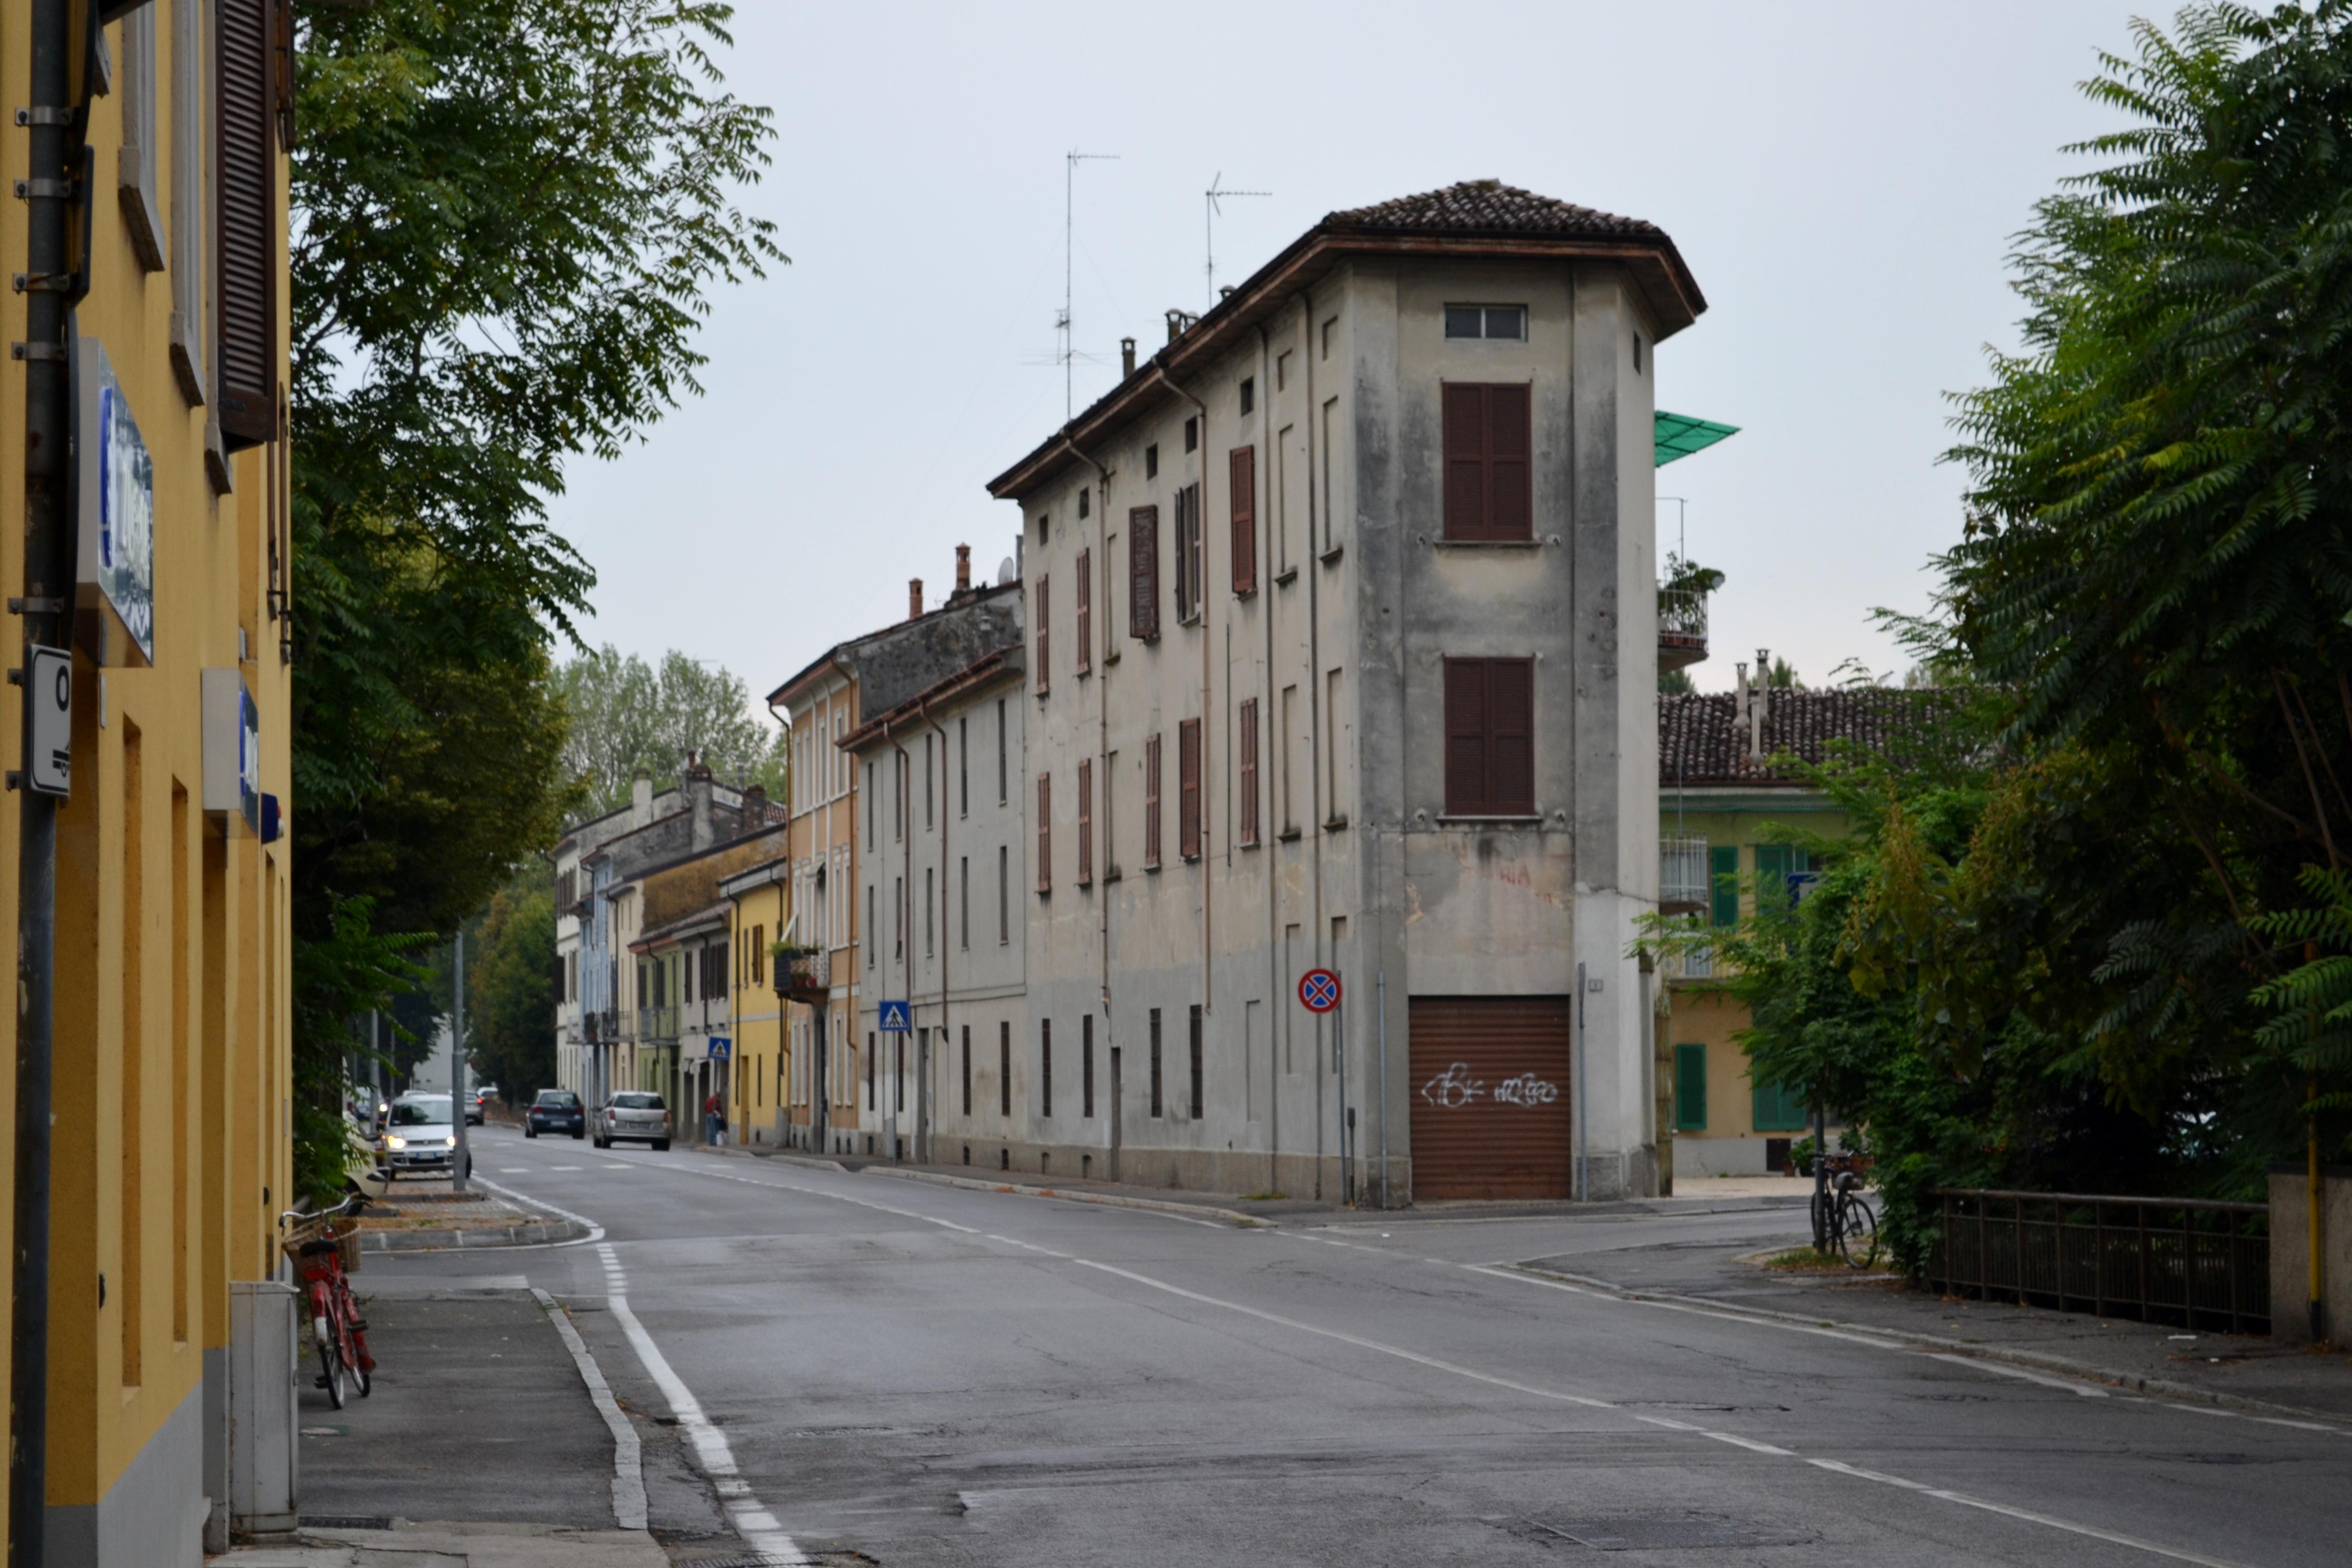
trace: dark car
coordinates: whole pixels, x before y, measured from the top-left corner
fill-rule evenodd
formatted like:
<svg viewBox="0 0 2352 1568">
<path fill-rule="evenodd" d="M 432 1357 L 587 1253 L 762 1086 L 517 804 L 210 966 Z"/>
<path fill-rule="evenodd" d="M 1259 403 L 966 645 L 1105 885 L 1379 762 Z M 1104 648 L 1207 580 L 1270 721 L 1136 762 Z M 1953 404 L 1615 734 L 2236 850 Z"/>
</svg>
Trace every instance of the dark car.
<svg viewBox="0 0 2352 1568">
<path fill-rule="evenodd" d="M 566 1089 L 542 1089 L 538 1094 L 524 1117 L 525 1136 L 534 1138 L 543 1131 L 567 1133 L 575 1140 L 585 1135 L 587 1119 L 583 1102 L 575 1092 Z"/>
</svg>

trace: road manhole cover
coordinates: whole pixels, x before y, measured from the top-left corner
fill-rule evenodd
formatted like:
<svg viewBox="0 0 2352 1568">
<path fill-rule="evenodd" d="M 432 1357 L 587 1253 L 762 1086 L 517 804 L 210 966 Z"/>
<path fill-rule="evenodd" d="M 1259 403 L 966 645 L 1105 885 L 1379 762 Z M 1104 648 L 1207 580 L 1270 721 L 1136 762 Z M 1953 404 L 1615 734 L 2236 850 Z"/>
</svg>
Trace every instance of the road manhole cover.
<svg viewBox="0 0 2352 1568">
<path fill-rule="evenodd" d="M 1632 1551 L 1752 1546 L 1771 1543 L 1771 1538 L 1720 1521 L 1687 1518 L 1634 1518 L 1539 1522 L 1542 1529 L 1581 1546 L 1600 1551 Z"/>
</svg>

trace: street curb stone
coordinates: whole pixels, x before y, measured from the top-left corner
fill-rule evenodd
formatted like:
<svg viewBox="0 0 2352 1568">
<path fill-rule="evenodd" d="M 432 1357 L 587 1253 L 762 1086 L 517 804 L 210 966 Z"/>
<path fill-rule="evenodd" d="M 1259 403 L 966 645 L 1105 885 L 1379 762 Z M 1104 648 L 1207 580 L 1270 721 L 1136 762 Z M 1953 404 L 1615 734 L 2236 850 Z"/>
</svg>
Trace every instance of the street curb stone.
<svg viewBox="0 0 2352 1568">
<path fill-rule="evenodd" d="M 2342 1415 L 2329 1412 L 2212 1391 L 2164 1379 L 2152 1378 L 2061 1357 L 1895 1329 L 1775 1310 L 1674 1292 L 1633 1289 L 1591 1277 L 1523 1264 L 1503 1266 L 1527 1276 L 1570 1283 L 1630 1301 L 1651 1301 L 1704 1310 L 1729 1317 L 1776 1321 L 1811 1329 L 1825 1328 L 1891 1341 L 1916 1347 L 2050 1372 L 2129 1391 L 2218 1406 L 2233 1406 L 2266 1415 L 2324 1423 L 2331 1432 L 2352 1435 Z"/>
<path fill-rule="evenodd" d="M 1166 1214 L 1187 1218 L 1211 1218 L 1241 1227 L 1264 1227 L 1273 1226 L 1270 1221 L 1226 1208 L 1102 1194 L 1093 1194 L 1065 1189 L 962 1177 L 939 1173 L 875 1165 L 866 1167 L 864 1173 L 973 1190 L 1055 1199 Z"/>
<path fill-rule="evenodd" d="M 360 1243 L 362 1252 L 389 1252 L 443 1249 L 474 1250 L 513 1247 L 535 1247 L 570 1240 L 588 1235 L 587 1227 L 567 1218 L 551 1223 L 535 1222 L 522 1225 L 474 1230 L 441 1229 L 397 1232 L 362 1231 Z"/>
</svg>

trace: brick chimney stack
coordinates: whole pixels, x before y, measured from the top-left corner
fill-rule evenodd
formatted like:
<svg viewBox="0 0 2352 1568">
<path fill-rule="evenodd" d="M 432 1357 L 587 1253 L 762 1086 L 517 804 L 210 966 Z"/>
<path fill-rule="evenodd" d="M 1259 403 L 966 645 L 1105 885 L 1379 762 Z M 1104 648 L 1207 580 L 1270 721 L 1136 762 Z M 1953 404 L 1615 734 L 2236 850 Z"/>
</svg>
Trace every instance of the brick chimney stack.
<svg viewBox="0 0 2352 1568">
<path fill-rule="evenodd" d="M 971 589 L 971 567 L 970 548 L 969 544 L 959 544 L 956 548 L 957 565 L 956 569 L 955 590 L 959 595 L 968 594 Z"/>
<path fill-rule="evenodd" d="M 923 584 L 920 578 L 909 579 L 909 619 L 918 618 L 923 615 Z"/>
</svg>

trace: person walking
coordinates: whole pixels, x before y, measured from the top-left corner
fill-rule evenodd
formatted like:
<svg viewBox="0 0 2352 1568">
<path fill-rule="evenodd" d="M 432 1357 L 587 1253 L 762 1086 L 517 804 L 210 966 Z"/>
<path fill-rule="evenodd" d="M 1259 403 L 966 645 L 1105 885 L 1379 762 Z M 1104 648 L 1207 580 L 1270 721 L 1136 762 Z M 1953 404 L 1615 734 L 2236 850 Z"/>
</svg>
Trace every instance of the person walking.
<svg viewBox="0 0 2352 1568">
<path fill-rule="evenodd" d="M 702 1107 L 707 1143 L 712 1146 L 719 1146 L 722 1141 L 725 1123 L 723 1105 L 719 1094 L 714 1089 L 706 1098 Z"/>
</svg>

